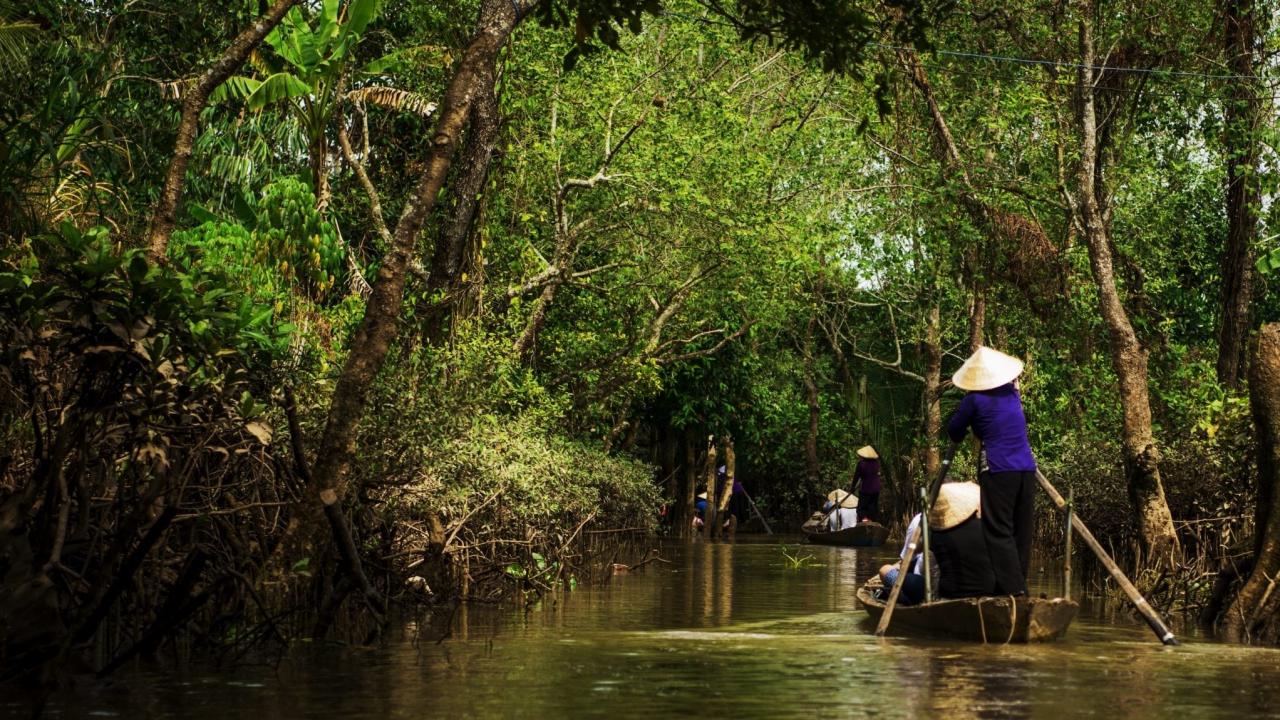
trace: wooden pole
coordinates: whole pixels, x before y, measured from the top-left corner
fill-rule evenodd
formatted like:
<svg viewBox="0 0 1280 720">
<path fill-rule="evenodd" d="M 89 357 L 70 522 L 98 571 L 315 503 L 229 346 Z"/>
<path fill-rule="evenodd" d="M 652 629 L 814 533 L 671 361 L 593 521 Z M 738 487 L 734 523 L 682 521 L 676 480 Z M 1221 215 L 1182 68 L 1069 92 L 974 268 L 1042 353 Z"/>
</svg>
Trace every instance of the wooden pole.
<svg viewBox="0 0 1280 720">
<path fill-rule="evenodd" d="M 1073 488 L 1069 486 L 1066 510 L 1065 546 L 1064 555 L 1064 584 L 1063 597 L 1069 600 L 1071 595 L 1071 583 L 1072 543 L 1072 520 L 1074 516 Z"/>
<path fill-rule="evenodd" d="M 920 494 L 922 503 L 922 513 L 920 529 L 923 539 L 922 549 L 925 590 L 925 602 L 931 602 L 933 597 L 930 556 L 930 534 L 928 520 L 930 509 L 930 505 L 925 488 L 921 488 Z"/>
<path fill-rule="evenodd" d="M 1069 513 L 1070 524 L 1094 553 L 1126 595 L 1137 611 L 1141 614 L 1157 637 L 1164 645 L 1177 645 L 1178 641 L 1158 615 L 1096 539 L 1076 514 Z M 1041 487 L 1060 510 L 1067 508 L 1067 503 L 1041 472 L 1037 469 L 1036 476 Z"/>
<path fill-rule="evenodd" d="M 744 488 L 744 494 L 753 512 L 755 513 L 756 517 L 760 519 L 765 528 L 768 535 L 773 535 L 772 530 L 762 514 L 761 514 L 756 505 L 748 493 L 747 494 Z"/>
<path fill-rule="evenodd" d="M 907 537 L 907 546 L 900 563 L 898 580 L 890 590 L 890 595 L 875 632 L 876 636 L 882 636 L 887 632 L 893 612 L 896 606 L 900 591 L 905 582 L 916 548 L 916 544 L 920 533 L 919 527 Z M 939 473 L 929 490 L 928 497 L 931 501 L 936 498 L 939 489 L 948 472 L 959 443 L 952 442 L 941 461 Z M 927 518 L 922 513 L 921 525 L 927 524 Z M 928 565 L 928 557 L 923 561 Z"/>
</svg>

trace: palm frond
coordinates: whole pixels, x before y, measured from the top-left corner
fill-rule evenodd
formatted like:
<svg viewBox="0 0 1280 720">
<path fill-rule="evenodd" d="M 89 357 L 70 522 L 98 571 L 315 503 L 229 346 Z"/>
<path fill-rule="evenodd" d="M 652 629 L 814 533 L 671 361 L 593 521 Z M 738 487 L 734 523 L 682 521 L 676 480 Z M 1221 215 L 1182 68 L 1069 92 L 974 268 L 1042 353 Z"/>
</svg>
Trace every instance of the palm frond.
<svg viewBox="0 0 1280 720">
<path fill-rule="evenodd" d="M 42 31 L 38 24 L 27 21 L 8 21 L 0 17 L 0 67 L 6 67 L 20 63 L 25 63 L 27 48 L 37 40 Z"/>
<path fill-rule="evenodd" d="M 424 96 L 417 93 L 384 86 L 371 86 L 353 90 L 347 93 L 347 99 L 354 102 L 371 104 L 385 109 L 403 112 L 410 112 L 426 118 L 435 112 L 437 105 Z"/>
</svg>

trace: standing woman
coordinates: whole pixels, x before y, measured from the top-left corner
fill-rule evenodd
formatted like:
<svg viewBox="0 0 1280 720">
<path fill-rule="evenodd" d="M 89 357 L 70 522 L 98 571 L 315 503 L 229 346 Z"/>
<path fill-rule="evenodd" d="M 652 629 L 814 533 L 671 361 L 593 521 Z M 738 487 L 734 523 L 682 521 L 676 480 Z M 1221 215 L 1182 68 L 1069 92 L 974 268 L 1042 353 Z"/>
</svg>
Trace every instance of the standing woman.
<svg viewBox="0 0 1280 720">
<path fill-rule="evenodd" d="M 867 445 L 855 451 L 859 458 L 855 471 L 851 491 L 858 495 L 858 503 L 859 513 L 864 519 L 879 522 L 878 500 L 881 489 L 880 463 L 877 452 L 871 445 Z"/>
<path fill-rule="evenodd" d="M 952 377 L 954 385 L 968 392 L 947 424 L 947 432 L 954 442 L 961 442 L 970 428 L 983 445 L 979 470 L 979 483 L 981 487 L 981 520 L 999 594 L 1012 595 L 1026 594 L 1032 535 L 1036 465 L 1029 443 L 1026 418 L 1015 381 L 1024 368 L 1018 359 L 987 347 L 979 347 Z"/>
</svg>

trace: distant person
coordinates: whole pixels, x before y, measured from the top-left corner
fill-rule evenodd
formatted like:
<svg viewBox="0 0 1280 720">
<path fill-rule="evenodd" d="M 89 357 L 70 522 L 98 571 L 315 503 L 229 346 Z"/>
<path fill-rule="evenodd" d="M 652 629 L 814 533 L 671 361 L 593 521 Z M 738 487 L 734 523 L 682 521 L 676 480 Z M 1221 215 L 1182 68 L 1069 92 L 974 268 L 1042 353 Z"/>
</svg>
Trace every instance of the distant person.
<svg viewBox="0 0 1280 720">
<path fill-rule="evenodd" d="M 936 571 L 932 572 L 932 580 L 940 598 L 947 599 L 988 596 L 996 593 L 995 573 L 986 545 L 981 520 L 981 490 L 975 482 L 944 483 L 929 514 L 930 550 L 936 561 Z M 921 556 L 917 556 L 900 593 L 900 599 L 910 604 L 920 602 L 924 596 Z M 879 572 L 885 588 L 891 588 L 898 578 L 899 568 L 895 565 L 884 565 Z M 923 549 L 922 540 L 917 537 L 917 549 Z M 919 514 L 912 522 L 919 523 Z"/>
<path fill-rule="evenodd" d="M 859 514 L 864 522 L 868 521 L 879 522 L 878 502 L 882 484 L 880 462 L 878 454 L 872 445 L 866 445 L 856 451 L 859 460 L 855 469 L 851 491 L 857 494 Z"/>
<path fill-rule="evenodd" d="M 856 526 L 857 522 L 857 514 L 858 498 L 842 489 L 837 489 L 830 492 L 827 497 L 827 501 L 822 508 L 827 517 L 827 530 L 832 532 Z"/>
<path fill-rule="evenodd" d="M 708 502 L 707 497 L 707 492 L 703 491 L 702 493 L 698 494 L 695 503 L 695 512 L 693 520 L 693 528 L 700 528 L 704 526 Z"/>
<path fill-rule="evenodd" d="M 1027 423 L 1016 381 L 1024 366 L 1020 360 L 987 347 L 979 347 L 952 377 L 954 385 L 968 392 L 947 424 L 947 432 L 953 441 L 960 442 L 970 428 L 982 443 L 983 449 L 978 478 L 982 491 L 982 526 L 995 575 L 997 593 L 1003 595 L 1025 595 L 1032 538 L 1036 463 L 1029 444 Z"/>
</svg>

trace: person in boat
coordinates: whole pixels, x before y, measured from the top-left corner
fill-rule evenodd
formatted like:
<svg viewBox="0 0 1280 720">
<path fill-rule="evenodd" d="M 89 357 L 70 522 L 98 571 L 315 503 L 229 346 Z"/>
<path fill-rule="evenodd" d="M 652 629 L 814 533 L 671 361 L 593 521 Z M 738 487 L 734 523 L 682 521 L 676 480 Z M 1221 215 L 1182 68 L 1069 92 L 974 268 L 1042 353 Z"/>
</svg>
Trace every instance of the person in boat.
<svg viewBox="0 0 1280 720">
<path fill-rule="evenodd" d="M 995 571 L 986 544 L 981 518 L 981 491 L 977 483 L 967 482 L 944 483 L 928 516 L 931 553 L 936 561 L 936 572 L 931 568 L 933 582 L 939 598 L 948 599 L 988 596 L 996 593 Z M 924 597 L 924 580 L 922 574 L 922 557 L 918 555 L 900 593 L 899 600 L 918 604 Z M 885 588 L 890 588 L 897 580 L 899 569 L 897 565 L 884 565 L 879 573 Z"/>
<path fill-rule="evenodd" d="M 693 528 L 701 528 L 704 526 L 708 501 L 707 496 L 707 492 L 703 491 L 697 495 L 695 502 L 695 511 L 693 521 Z"/>
<path fill-rule="evenodd" d="M 826 513 L 827 531 L 832 532 L 856 526 L 857 522 L 858 497 L 842 489 L 837 489 L 830 492 L 827 497 L 827 501 L 823 507 L 823 512 Z"/>
<path fill-rule="evenodd" d="M 887 599 L 890 588 L 896 583 L 899 576 L 901 561 L 912 549 L 909 543 L 913 534 L 917 531 L 922 520 L 922 513 L 916 513 L 908 524 L 903 546 L 899 555 L 899 563 L 882 565 L 878 574 L 882 583 L 880 599 Z M 923 575 L 923 567 L 924 553 L 916 554 L 909 570 L 906 582 L 899 596 L 899 601 L 908 604 L 914 604 L 923 600 L 925 587 Z M 934 563 L 930 570 L 936 570 L 936 563 L 931 556 L 930 561 Z M 916 537 L 917 546 L 922 548 L 921 539 Z"/>
<path fill-rule="evenodd" d="M 880 463 L 878 454 L 872 445 L 866 445 L 856 451 L 859 458 L 854 474 L 852 491 L 858 495 L 858 510 L 863 522 L 872 521 L 879 522 L 878 502 L 881 486 Z"/>
<path fill-rule="evenodd" d="M 953 376 L 953 384 L 968 392 L 946 425 L 948 434 L 955 443 L 961 441 L 971 429 L 982 445 L 978 482 L 981 487 L 982 514 L 981 521 L 987 548 L 995 574 L 998 595 L 1025 595 L 1032 537 L 1036 463 L 1029 444 L 1027 423 L 1016 381 L 1025 366 L 1020 360 L 987 347 L 979 347 Z"/>
</svg>

